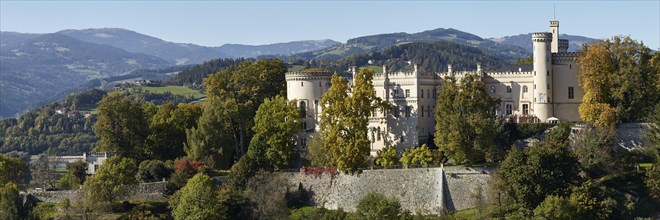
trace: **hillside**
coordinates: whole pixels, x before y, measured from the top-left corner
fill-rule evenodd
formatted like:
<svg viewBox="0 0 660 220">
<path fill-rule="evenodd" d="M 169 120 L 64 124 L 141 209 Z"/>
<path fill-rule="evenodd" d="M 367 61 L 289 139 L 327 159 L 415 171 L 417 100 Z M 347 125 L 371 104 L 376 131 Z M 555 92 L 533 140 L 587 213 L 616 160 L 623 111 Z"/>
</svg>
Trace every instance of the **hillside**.
<svg viewBox="0 0 660 220">
<path fill-rule="evenodd" d="M 520 47 L 524 49 L 531 52 L 532 50 L 531 34 L 518 34 L 520 35 L 515 35 L 498 38 L 490 38 L 490 40 L 503 44 L 506 44 Z M 592 38 L 574 35 L 560 34 L 560 39 L 569 39 L 569 45 L 568 52 L 574 52 L 580 49 L 583 44 L 599 40 Z"/>
<path fill-rule="evenodd" d="M 514 60 L 531 55 L 531 50 L 527 51 L 519 47 L 507 44 L 502 44 L 468 33 L 453 29 L 437 28 L 439 29 L 430 30 L 411 34 L 407 33 L 394 33 L 366 36 L 349 39 L 346 44 L 341 44 L 331 47 L 319 50 L 296 54 L 285 58 L 291 60 L 302 59 L 300 60 L 317 59 L 339 59 L 354 54 L 378 51 L 397 45 L 401 45 L 413 42 L 430 42 L 447 41 L 480 49 L 500 59 L 507 60 Z"/>
<path fill-rule="evenodd" d="M 242 57 L 245 58 L 253 58 L 265 55 L 286 55 L 322 49 L 336 45 L 341 43 L 327 39 L 323 40 L 294 41 L 290 42 L 261 45 L 226 44 L 215 48 L 216 50 L 228 55 L 229 57 L 238 58 Z"/>
<path fill-rule="evenodd" d="M 0 117 L 8 117 L 20 112 L 65 90 L 76 86 L 90 79 L 121 75 L 136 69 L 152 69 L 166 67 L 171 63 L 156 57 L 143 54 L 130 53 L 124 50 L 105 45 L 101 45 L 85 42 L 60 34 L 45 34 L 38 37 L 3 48 L 0 52 L 0 95 Z"/>
</svg>

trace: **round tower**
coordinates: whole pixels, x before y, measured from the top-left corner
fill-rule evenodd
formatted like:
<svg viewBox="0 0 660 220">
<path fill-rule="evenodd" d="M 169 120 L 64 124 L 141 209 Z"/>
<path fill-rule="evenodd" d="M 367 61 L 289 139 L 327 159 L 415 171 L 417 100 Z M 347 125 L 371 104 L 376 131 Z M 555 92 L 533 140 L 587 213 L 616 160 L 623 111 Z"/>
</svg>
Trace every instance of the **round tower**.
<svg viewBox="0 0 660 220">
<path fill-rule="evenodd" d="M 289 72 L 286 73 L 287 90 L 287 100 L 297 100 L 297 105 L 301 112 L 301 117 L 303 124 L 303 131 L 299 138 L 298 145 L 306 145 L 311 138 L 312 134 L 318 126 L 321 112 L 321 100 L 322 96 L 329 88 L 332 75 L 330 71 L 323 69 L 308 69 L 308 70 Z"/>
<path fill-rule="evenodd" d="M 549 95 L 552 94 L 551 88 L 551 53 L 552 33 L 546 32 L 538 32 L 536 33 L 532 33 L 533 49 L 533 59 L 534 75 L 533 79 L 534 83 L 533 93 L 534 97 L 534 113 L 540 121 L 544 122 L 553 115 L 552 109 L 551 98 Z"/>
</svg>

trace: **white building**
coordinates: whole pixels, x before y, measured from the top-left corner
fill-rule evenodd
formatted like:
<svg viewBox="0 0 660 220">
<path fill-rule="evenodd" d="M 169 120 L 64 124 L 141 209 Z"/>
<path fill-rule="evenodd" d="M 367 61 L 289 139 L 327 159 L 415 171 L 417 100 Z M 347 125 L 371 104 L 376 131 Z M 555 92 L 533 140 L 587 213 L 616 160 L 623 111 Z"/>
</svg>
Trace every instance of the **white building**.
<svg viewBox="0 0 660 220">
<path fill-rule="evenodd" d="M 114 155 L 113 153 L 100 152 L 98 153 L 88 153 L 90 154 L 85 153 L 81 156 L 49 156 L 49 160 L 53 162 L 53 167 L 60 168 L 65 168 L 68 163 L 79 161 L 84 161 L 88 164 L 87 173 L 91 175 L 96 173 L 96 172 L 106 159 L 107 159 Z"/>
<path fill-rule="evenodd" d="M 547 122 L 552 121 L 579 121 L 578 107 L 584 94 L 583 90 L 578 86 L 577 69 L 575 61 L 576 53 L 567 52 L 569 40 L 559 39 L 559 21 L 550 21 L 550 32 L 542 32 L 532 33 L 534 65 L 493 71 L 483 70 L 478 63 L 475 71 L 454 72 L 449 64 L 447 72 L 437 73 L 423 73 L 417 70 L 417 65 L 411 72 L 390 72 L 384 65 L 383 72 L 374 75 L 373 83 L 376 95 L 389 102 L 395 107 L 388 115 L 378 111 L 369 123 L 372 156 L 385 146 L 396 146 L 398 150 L 413 147 L 426 142 L 430 134 L 435 132 L 434 110 L 437 100 L 437 93 L 442 85 L 442 80 L 445 76 L 452 75 L 459 79 L 466 74 L 478 74 L 485 82 L 487 92 L 502 101 L 497 113 L 504 116 L 513 116 L 521 121 Z M 297 99 L 303 113 L 305 133 L 299 136 L 299 146 L 306 146 L 320 119 L 321 111 L 319 104 L 322 96 L 329 88 L 332 72 L 290 72 L 286 74 L 288 100 Z"/>
</svg>

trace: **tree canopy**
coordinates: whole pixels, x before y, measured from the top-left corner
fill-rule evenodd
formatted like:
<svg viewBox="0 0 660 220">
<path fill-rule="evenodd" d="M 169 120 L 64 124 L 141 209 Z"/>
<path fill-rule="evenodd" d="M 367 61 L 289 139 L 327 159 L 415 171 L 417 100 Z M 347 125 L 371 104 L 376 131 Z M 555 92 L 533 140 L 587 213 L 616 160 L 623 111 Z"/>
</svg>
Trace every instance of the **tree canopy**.
<svg viewBox="0 0 660 220">
<path fill-rule="evenodd" d="M 264 139 L 263 150 L 253 149 L 253 147 L 260 147 L 251 144 L 248 151 L 258 151 L 263 152 L 263 155 L 253 155 L 252 158 L 259 157 L 264 157 L 269 166 L 278 169 L 288 168 L 296 157 L 296 143 L 295 136 L 301 129 L 300 110 L 297 106 L 295 100 L 288 101 L 285 97 L 279 96 L 272 98 L 267 98 L 259 107 L 254 118 L 254 125 L 252 129 L 255 133 L 253 138 L 260 138 Z"/>
</svg>

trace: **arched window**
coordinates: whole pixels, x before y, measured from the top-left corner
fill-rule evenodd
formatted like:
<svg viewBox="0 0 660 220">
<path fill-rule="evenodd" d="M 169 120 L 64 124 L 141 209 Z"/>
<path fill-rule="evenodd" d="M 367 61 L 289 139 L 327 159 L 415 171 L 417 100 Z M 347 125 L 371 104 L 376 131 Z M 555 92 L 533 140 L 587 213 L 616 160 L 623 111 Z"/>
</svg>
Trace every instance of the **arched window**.
<svg viewBox="0 0 660 220">
<path fill-rule="evenodd" d="M 506 90 L 508 94 L 509 93 L 512 93 L 512 89 L 511 86 L 507 86 Z"/>
<path fill-rule="evenodd" d="M 528 92 L 528 87 L 527 86 L 523 86 L 522 90 L 524 90 L 521 92 L 526 93 Z"/>
<path fill-rule="evenodd" d="M 301 101 L 300 104 L 301 118 L 305 118 L 307 114 L 307 106 L 305 101 Z"/>
</svg>

